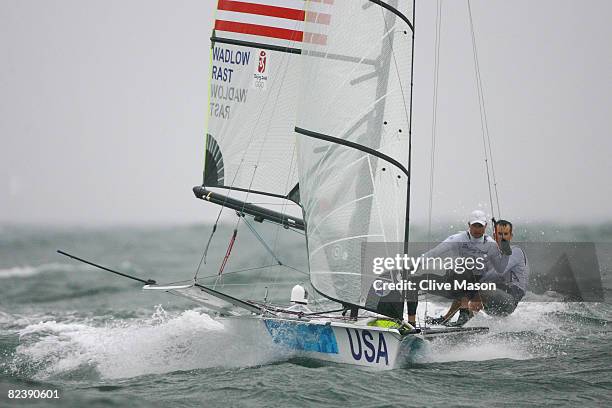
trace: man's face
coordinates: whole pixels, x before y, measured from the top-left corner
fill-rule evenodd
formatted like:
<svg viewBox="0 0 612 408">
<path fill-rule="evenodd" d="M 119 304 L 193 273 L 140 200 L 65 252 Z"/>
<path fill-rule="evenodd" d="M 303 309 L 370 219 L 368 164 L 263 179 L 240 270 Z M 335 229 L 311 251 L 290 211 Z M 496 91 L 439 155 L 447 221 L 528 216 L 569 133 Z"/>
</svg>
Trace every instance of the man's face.
<svg viewBox="0 0 612 408">
<path fill-rule="evenodd" d="M 486 226 L 479 223 L 472 223 L 469 227 L 470 235 L 475 238 L 479 238 L 483 236 L 485 232 Z"/>
<path fill-rule="evenodd" d="M 509 225 L 498 225 L 496 229 L 496 241 L 499 242 L 502 240 L 511 241 L 513 236 L 511 228 Z"/>
</svg>

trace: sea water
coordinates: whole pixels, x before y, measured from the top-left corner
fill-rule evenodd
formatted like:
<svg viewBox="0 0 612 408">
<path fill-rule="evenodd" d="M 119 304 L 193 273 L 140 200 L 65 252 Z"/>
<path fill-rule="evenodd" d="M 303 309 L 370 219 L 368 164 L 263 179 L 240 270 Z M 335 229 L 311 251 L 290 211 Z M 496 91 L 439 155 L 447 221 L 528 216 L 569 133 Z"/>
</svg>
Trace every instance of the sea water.
<svg viewBox="0 0 612 408">
<path fill-rule="evenodd" d="M 172 227 L 64 228 L 0 227 L 0 406 L 174 407 L 335 406 L 610 406 L 612 402 L 612 361 L 610 281 L 605 264 L 601 269 L 607 302 L 595 303 L 525 302 L 508 318 L 492 318 L 481 313 L 468 324 L 490 326 L 490 333 L 461 339 L 441 339 L 427 344 L 414 362 L 403 368 L 381 372 L 305 359 L 235 327 L 225 327 L 188 301 L 163 293 L 143 293 L 140 284 L 65 258 L 55 252 L 58 248 L 132 275 L 168 283 L 193 278 L 211 230 L 208 225 Z M 292 239 L 267 236 L 274 250 L 284 253 L 295 268 L 294 277 L 282 268 L 270 282 L 265 293 L 258 283 L 271 268 L 230 274 L 247 266 L 273 265 L 259 242 L 242 229 L 227 266 L 224 286 L 241 288 L 245 296 L 260 301 L 264 296 L 286 298 L 295 279 L 306 279 L 299 235 Z M 210 250 L 212 254 L 198 273 L 214 282 L 231 233 L 231 227 L 218 231 Z M 57 390 L 58 399 L 8 399 L 9 390 Z M 419 314 L 439 315 L 448 305 L 442 302 L 420 301 Z M 599 232 L 597 240 L 612 242 L 612 234 L 603 237 Z M 583 228 L 579 240 L 589 235 Z"/>
</svg>

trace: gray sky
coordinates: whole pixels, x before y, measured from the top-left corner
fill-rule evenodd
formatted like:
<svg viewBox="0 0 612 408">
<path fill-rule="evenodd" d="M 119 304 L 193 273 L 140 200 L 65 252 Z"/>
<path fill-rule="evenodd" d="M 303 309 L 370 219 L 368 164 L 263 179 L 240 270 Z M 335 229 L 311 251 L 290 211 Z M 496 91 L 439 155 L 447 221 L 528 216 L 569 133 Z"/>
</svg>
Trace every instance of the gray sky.
<svg viewBox="0 0 612 408">
<path fill-rule="evenodd" d="M 89 224 L 197 222 L 213 218 L 217 208 L 195 199 L 190 188 L 201 181 L 203 139 L 207 99 L 207 81 L 213 0 L 162 1 L 158 0 L 0 0 L 0 197 L 0 222 L 28 222 L 78 225 Z M 612 1 L 523 0 L 471 0 L 503 216 L 522 222 L 592 222 L 612 220 L 611 120 L 612 108 L 612 28 L 609 23 Z M 443 12 L 434 211 L 434 221 L 460 218 L 480 204 L 488 208 L 488 202 L 466 2 L 457 0 L 445 0 Z M 417 1 L 414 114 L 413 211 L 416 220 L 424 221 L 427 217 L 431 128 L 435 0 Z"/>
</svg>

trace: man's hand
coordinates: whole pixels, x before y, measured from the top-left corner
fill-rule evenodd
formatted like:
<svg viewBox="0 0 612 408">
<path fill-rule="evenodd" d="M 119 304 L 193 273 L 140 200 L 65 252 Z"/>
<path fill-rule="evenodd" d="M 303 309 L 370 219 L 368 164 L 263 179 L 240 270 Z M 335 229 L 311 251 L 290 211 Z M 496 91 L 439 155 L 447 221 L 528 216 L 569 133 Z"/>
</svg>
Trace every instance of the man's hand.
<svg viewBox="0 0 612 408">
<path fill-rule="evenodd" d="M 508 255 L 508 256 L 512 254 L 512 250 L 510 246 L 510 242 L 504 239 L 502 239 L 499 243 L 500 250 L 503 255 Z"/>
<path fill-rule="evenodd" d="M 447 319 L 443 316 L 441 316 L 437 318 L 428 317 L 424 320 L 427 324 L 440 325 L 445 323 Z"/>
</svg>

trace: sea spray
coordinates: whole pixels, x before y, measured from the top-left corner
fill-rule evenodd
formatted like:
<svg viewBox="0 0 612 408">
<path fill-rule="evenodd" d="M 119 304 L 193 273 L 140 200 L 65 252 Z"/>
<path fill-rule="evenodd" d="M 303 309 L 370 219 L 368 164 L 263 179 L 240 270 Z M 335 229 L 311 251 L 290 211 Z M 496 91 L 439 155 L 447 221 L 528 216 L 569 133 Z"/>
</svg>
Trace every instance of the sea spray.
<svg viewBox="0 0 612 408">
<path fill-rule="evenodd" d="M 85 368 L 94 368 L 101 378 L 127 378 L 136 376 L 215 367 L 243 367 L 268 363 L 283 355 L 274 351 L 274 347 L 267 348 L 262 344 L 256 344 L 248 337 L 228 331 L 222 324 L 195 310 L 190 310 L 174 315 L 166 312 L 159 304 L 152 316 L 146 319 L 116 320 L 97 327 L 92 322 L 74 323 L 47 321 L 30 325 L 19 331 L 19 343 L 15 355 L 16 369 L 34 372 L 32 377 L 42 380 L 57 377 L 64 377 L 74 371 L 81 373 Z"/>
</svg>

